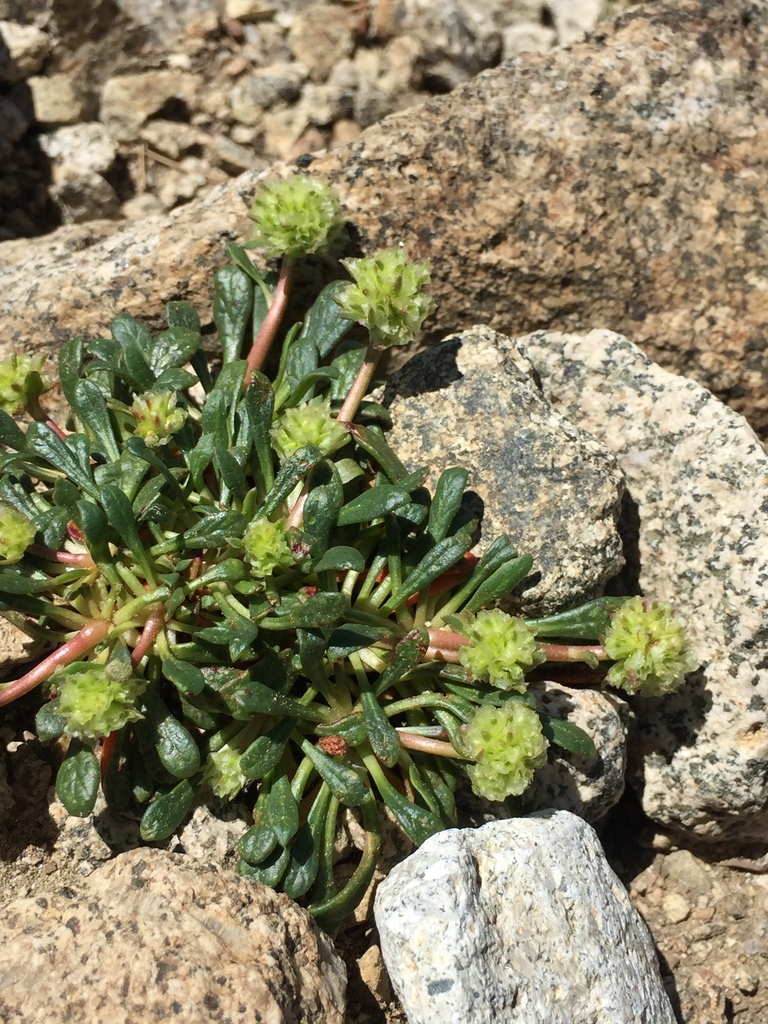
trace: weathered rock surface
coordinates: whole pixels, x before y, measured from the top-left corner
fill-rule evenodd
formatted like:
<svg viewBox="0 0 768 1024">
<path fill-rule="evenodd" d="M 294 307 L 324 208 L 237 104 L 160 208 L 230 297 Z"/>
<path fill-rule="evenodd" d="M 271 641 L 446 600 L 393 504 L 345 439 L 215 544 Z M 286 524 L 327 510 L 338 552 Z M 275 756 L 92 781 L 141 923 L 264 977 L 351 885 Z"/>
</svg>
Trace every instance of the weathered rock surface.
<svg viewBox="0 0 768 1024">
<path fill-rule="evenodd" d="M 630 536 L 629 577 L 646 594 L 672 602 L 686 623 L 701 668 L 679 691 L 663 699 L 634 699 L 633 704 L 640 727 L 635 740 L 635 781 L 647 815 L 680 833 L 710 841 L 768 842 L 768 644 L 766 634 L 766 585 L 768 581 L 768 457 L 748 423 L 695 382 L 668 373 L 654 364 L 626 339 L 607 331 L 593 331 L 584 336 L 539 332 L 518 341 L 540 375 L 544 395 L 559 411 L 613 449 L 627 478 L 626 524 Z"/>
<path fill-rule="evenodd" d="M 345 969 L 327 937 L 312 924 L 308 915 L 285 896 L 209 865 L 187 864 L 183 858 L 157 850 L 141 849 L 122 855 L 93 873 L 83 884 L 33 899 L 17 899 L 5 907 L 0 933 L 0 1009 L 5 1019 L 42 1020 L 50 1018 L 51 993 L 55 991 L 56 1017 L 78 1024 L 157 1019 L 199 1024 L 200 1020 L 230 1022 L 261 1020 L 288 1024 L 298 1020 L 320 1024 L 341 1024 L 344 1018 Z"/>
<path fill-rule="evenodd" d="M 414 112 L 395 115 L 348 147 L 301 163 L 331 179 L 340 190 L 360 247 L 366 251 L 402 240 L 411 253 L 432 258 L 439 307 L 429 326 L 434 337 L 481 320 L 508 334 L 546 328 L 576 330 L 604 323 L 625 334 L 663 364 L 693 376 L 748 414 L 757 429 L 768 430 L 768 374 L 765 352 L 768 317 L 768 269 L 760 239 L 765 230 L 768 183 L 768 5 L 745 0 L 725 4 L 688 0 L 633 9 L 614 28 L 564 50 L 526 55 L 478 77 Z M 224 241 L 247 233 L 245 213 L 260 178 L 251 172 L 161 219 L 148 218 L 118 231 L 113 239 L 55 260 L 45 238 L 4 270 L 5 290 L 0 305 L 6 346 L 53 347 L 63 336 L 101 332 L 118 309 L 155 319 L 167 298 L 191 299 L 205 317 L 212 297 L 209 270 L 222 259 Z M 13 249 L 0 259 L 16 260 Z"/>
<path fill-rule="evenodd" d="M 538 709 L 556 718 L 565 719 L 583 729 L 595 742 L 596 754 L 587 759 L 555 747 L 550 748 L 548 763 L 535 772 L 531 795 L 534 807 L 571 811 L 588 822 L 597 822 L 618 802 L 624 792 L 627 757 L 627 731 L 629 712 L 628 704 L 615 694 L 595 690 L 570 688 L 553 682 L 535 683 L 531 688 L 536 695 Z"/>
<path fill-rule="evenodd" d="M 517 592 L 513 603 L 527 615 L 546 615 L 600 595 L 606 582 L 622 567 L 621 540 L 616 529 L 624 480 L 608 450 L 551 409 L 529 374 L 518 369 L 506 351 L 512 343 L 488 328 L 476 327 L 415 356 L 389 379 L 382 401 L 389 407 L 394 423 L 388 441 L 409 467 L 430 466 L 428 486 L 433 487 L 441 471 L 457 464 L 471 470 L 468 485 L 482 502 L 482 538 L 478 551 L 506 532 L 519 552 L 533 556 L 533 572 Z"/>
<path fill-rule="evenodd" d="M 416 853 L 394 869 L 377 891 L 375 910 L 385 964 L 411 1024 L 440 1024 L 463 1020 L 481 1024 L 616 1024 L 620 1022 L 671 1024 L 676 1020 L 663 987 L 651 938 L 621 884 L 608 865 L 594 831 L 577 817 L 561 810 L 486 825 L 478 830 L 451 830 L 430 838 Z"/>
</svg>

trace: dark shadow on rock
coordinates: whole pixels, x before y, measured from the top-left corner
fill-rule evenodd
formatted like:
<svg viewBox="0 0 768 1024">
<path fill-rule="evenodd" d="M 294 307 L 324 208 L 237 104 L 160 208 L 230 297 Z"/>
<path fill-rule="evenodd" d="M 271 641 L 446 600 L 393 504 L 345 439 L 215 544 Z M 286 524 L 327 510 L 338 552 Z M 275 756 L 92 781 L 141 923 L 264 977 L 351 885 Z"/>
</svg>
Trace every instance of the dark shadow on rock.
<svg viewBox="0 0 768 1024">
<path fill-rule="evenodd" d="M 445 389 L 452 383 L 464 378 L 457 365 L 456 356 L 462 346 L 461 338 L 450 337 L 433 348 L 419 352 L 391 376 L 386 385 L 382 402 L 385 407 L 389 407 L 396 397 L 408 398 Z"/>
<path fill-rule="evenodd" d="M 622 547 L 625 564 L 622 570 L 610 580 L 605 589 L 606 596 L 625 596 L 640 593 L 639 581 L 641 570 L 641 564 L 639 550 L 639 541 L 641 524 L 639 506 L 629 491 L 625 491 L 622 497 L 621 508 L 617 528 L 622 541 Z"/>
<path fill-rule="evenodd" d="M 42 150 L 33 126 L 33 114 L 31 93 L 26 83 L 19 83 L 11 87 L 0 87 L 0 215 L 0 241 L 44 235 L 62 224 L 61 215 L 48 194 L 52 178 L 50 160 Z"/>
</svg>

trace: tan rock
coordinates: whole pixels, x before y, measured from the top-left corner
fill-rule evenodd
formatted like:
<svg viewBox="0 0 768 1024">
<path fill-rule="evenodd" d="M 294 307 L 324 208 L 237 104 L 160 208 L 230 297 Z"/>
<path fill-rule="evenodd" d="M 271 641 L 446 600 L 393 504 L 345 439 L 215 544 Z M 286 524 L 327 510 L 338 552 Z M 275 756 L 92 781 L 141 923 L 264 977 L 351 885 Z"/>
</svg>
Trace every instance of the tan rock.
<svg viewBox="0 0 768 1024">
<path fill-rule="evenodd" d="M 0 21 L 0 81 L 11 83 L 23 80 L 36 73 L 42 65 L 50 49 L 50 37 L 37 26 L 19 24 L 12 21 Z M 3 55 L 3 43 L 5 51 Z"/>
<path fill-rule="evenodd" d="M 300 1018 L 308 1024 L 341 1024 L 344 1017 L 345 970 L 327 937 L 313 925 L 308 915 L 283 895 L 240 878 L 230 872 L 158 850 L 138 849 L 122 855 L 97 870 L 80 884 L 48 895 L 16 900 L 5 907 L 0 932 L 0 986 L 4 1013 L 21 1021 L 50 1020 L 51 992 L 56 992 L 56 1017 L 78 1024 L 106 1021 L 121 1024 L 134 1020 L 170 1020 L 184 1024 L 226 1019 L 234 1024 L 259 1019 L 276 1024 L 288 1024 Z"/>
<path fill-rule="evenodd" d="M 85 107 L 80 88 L 75 76 L 68 74 L 58 74 L 49 76 L 33 76 L 28 79 L 27 84 L 31 92 L 35 119 L 38 123 L 47 125 L 64 124 L 73 124 L 82 120 L 85 111 Z"/>
<path fill-rule="evenodd" d="M 307 67 L 310 78 L 317 83 L 326 80 L 337 61 L 349 56 L 354 49 L 353 15 L 342 7 L 331 4 L 316 4 L 309 7 L 295 19 L 289 33 L 289 42 L 295 58 Z"/>
<path fill-rule="evenodd" d="M 337 184 L 362 251 L 402 241 L 412 254 L 431 258 L 439 307 L 427 326 L 431 339 L 483 320 L 504 333 L 517 334 L 544 327 L 563 330 L 610 325 L 667 367 L 692 375 L 749 416 L 755 427 L 768 431 L 768 274 L 761 259 L 768 169 L 768 9 L 745 0 L 715 5 L 688 1 L 633 9 L 602 33 L 565 51 L 522 55 L 515 62 L 483 74 L 453 92 L 370 128 L 359 142 L 315 159 L 310 168 Z M 249 173 L 165 217 L 131 224 L 107 241 L 56 260 L 49 250 L 69 245 L 56 234 L 0 253 L 6 264 L 0 307 L 6 346 L 54 347 L 61 338 L 103 330 L 118 309 L 154 320 L 169 297 L 190 299 L 206 319 L 213 291 L 210 270 L 224 258 L 224 241 L 247 233 L 246 212 L 261 175 Z"/>
<path fill-rule="evenodd" d="M 169 101 L 176 100 L 188 102 L 199 92 L 201 83 L 197 76 L 188 72 L 173 70 L 153 70 L 140 73 L 115 76 L 106 82 L 102 91 L 101 104 L 101 118 L 115 138 L 122 140 L 132 140 L 139 129 L 150 116 L 159 112 Z"/>
</svg>

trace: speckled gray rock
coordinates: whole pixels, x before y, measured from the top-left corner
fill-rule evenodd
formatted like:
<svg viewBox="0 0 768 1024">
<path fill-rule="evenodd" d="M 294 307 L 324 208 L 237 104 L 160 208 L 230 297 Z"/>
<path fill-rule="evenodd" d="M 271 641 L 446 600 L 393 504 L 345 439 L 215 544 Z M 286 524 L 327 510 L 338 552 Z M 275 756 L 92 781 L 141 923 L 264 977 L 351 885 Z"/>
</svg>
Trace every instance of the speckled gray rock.
<svg viewBox="0 0 768 1024">
<path fill-rule="evenodd" d="M 131 1021 L 170 1020 L 181 1023 L 268 1021 L 273 1024 L 343 1024 L 346 971 L 327 937 L 314 926 L 308 915 L 285 896 L 210 865 L 188 864 L 183 857 L 143 848 L 120 856 L 95 872 L 80 885 L 33 899 L 17 899 L 5 907 L 0 928 L 0 1016 L 8 1020 L 42 1021 L 50 1019 L 51 999 L 55 992 L 56 1018 L 76 1024 L 127 1024 Z"/>
<path fill-rule="evenodd" d="M 519 551 L 533 556 L 534 568 L 517 603 L 527 614 L 547 614 L 594 597 L 622 565 L 621 542 L 616 527 L 624 482 L 609 452 L 558 414 L 544 401 L 533 379 L 507 356 L 513 343 L 487 328 L 480 327 L 452 337 L 430 350 L 418 354 L 391 377 L 382 400 L 390 409 L 394 424 L 388 441 L 409 466 L 430 465 L 432 485 L 441 470 L 456 465 L 470 468 L 469 487 L 475 491 L 484 505 L 480 551 L 503 532 L 508 534 Z"/>
<path fill-rule="evenodd" d="M 532 795 L 534 807 L 571 811 L 589 822 L 598 821 L 618 802 L 624 792 L 627 757 L 627 731 L 629 707 L 623 699 L 613 694 L 589 689 L 578 689 L 550 682 L 532 684 L 531 689 L 536 695 L 538 709 L 556 718 L 566 719 L 584 730 L 594 741 L 597 753 L 589 760 L 551 746 L 548 763 L 535 772 Z"/>
<path fill-rule="evenodd" d="M 673 602 L 685 621 L 702 668 L 682 689 L 662 700 L 633 700 L 640 727 L 635 743 L 635 780 L 647 815 L 668 826 L 707 840 L 765 841 L 768 837 L 768 638 L 766 628 L 766 588 L 768 573 L 768 456 L 746 422 L 695 382 L 671 374 L 653 364 L 628 340 L 604 330 L 583 335 L 534 334 L 520 340 L 539 372 L 545 396 L 566 416 L 577 422 L 615 452 L 628 480 L 627 527 L 639 526 L 639 538 L 630 559 L 642 592 Z"/>
<path fill-rule="evenodd" d="M 458 1020 L 484 1024 L 674 1024 L 675 1018 L 662 984 L 651 938 L 618 879 L 609 867 L 593 829 L 577 817 L 560 810 L 491 824 L 476 830 L 449 830 L 431 838 L 413 855 L 395 868 L 377 890 L 375 912 L 385 964 L 411 1024 L 453 1024 Z"/>
</svg>

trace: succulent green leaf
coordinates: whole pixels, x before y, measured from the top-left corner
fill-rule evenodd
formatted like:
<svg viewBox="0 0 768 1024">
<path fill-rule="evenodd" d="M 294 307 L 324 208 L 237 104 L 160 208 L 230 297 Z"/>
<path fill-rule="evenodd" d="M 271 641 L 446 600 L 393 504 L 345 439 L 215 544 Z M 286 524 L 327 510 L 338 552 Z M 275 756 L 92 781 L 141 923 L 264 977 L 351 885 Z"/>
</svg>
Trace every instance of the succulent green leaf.
<svg viewBox="0 0 768 1024">
<path fill-rule="evenodd" d="M 17 452 L 23 452 L 26 441 L 24 434 L 11 416 L 0 408 L 0 443 L 12 449 Z"/>
<path fill-rule="evenodd" d="M 566 639 L 596 640 L 605 635 L 610 625 L 612 612 L 624 603 L 625 598 L 603 597 L 586 603 L 576 608 L 548 617 L 531 620 L 527 623 L 536 636 L 550 636 Z"/>
<path fill-rule="evenodd" d="M 162 671 L 165 678 L 172 682 L 183 695 L 187 696 L 201 693 L 205 686 L 205 677 L 202 671 L 196 666 L 175 658 L 167 658 L 162 661 Z"/>
<path fill-rule="evenodd" d="M 555 718 L 547 714 L 539 712 L 539 716 L 541 721 L 543 734 L 551 743 L 571 753 L 587 759 L 594 757 L 597 752 L 595 744 L 590 735 L 572 722 Z"/>
<path fill-rule="evenodd" d="M 306 739 L 301 742 L 302 750 L 312 763 L 320 775 L 340 802 L 350 807 L 359 806 L 365 799 L 369 791 L 368 787 L 358 773 L 342 762 L 336 761 Z"/>
<path fill-rule="evenodd" d="M 240 267 L 230 265 L 220 268 L 215 275 L 215 287 L 213 311 L 214 319 L 219 335 L 225 365 L 241 358 L 246 330 L 253 306 L 253 282 Z"/>
<path fill-rule="evenodd" d="M 278 769 L 271 780 L 263 798 L 263 802 L 265 819 L 283 845 L 288 844 L 298 830 L 300 821 L 298 804 L 287 775 L 283 769 Z M 258 804 L 262 803 L 261 797 Z"/>
<path fill-rule="evenodd" d="M 453 536 L 445 538 L 426 554 L 395 593 L 391 595 L 384 607 L 392 611 L 409 597 L 425 589 L 447 570 L 453 567 L 473 545 L 474 541 L 472 534 L 468 529 Z"/>
<path fill-rule="evenodd" d="M 258 511 L 258 518 L 268 518 L 275 511 L 280 503 L 285 500 L 300 480 L 318 464 L 323 457 L 323 453 L 317 448 L 310 444 L 297 450 L 282 464 L 272 487 Z"/>
<path fill-rule="evenodd" d="M 336 546 L 328 549 L 322 557 L 314 566 L 314 571 L 319 572 L 331 570 L 352 570 L 361 573 L 365 567 L 365 561 L 362 555 L 357 549 L 347 546 Z"/>
<path fill-rule="evenodd" d="M 158 376 L 168 369 L 180 368 L 189 361 L 200 346 L 202 341 L 199 330 L 186 326 L 179 325 L 172 326 L 154 339 L 149 361 L 151 369 Z"/>
<path fill-rule="evenodd" d="M 533 560 L 530 555 L 523 555 L 504 564 L 479 586 L 472 597 L 467 603 L 464 610 L 473 613 L 503 597 L 512 592 L 525 578 L 532 568 Z"/>
<path fill-rule="evenodd" d="M 200 769 L 200 752 L 196 742 L 189 732 L 174 716 L 155 692 L 151 689 L 146 691 L 142 698 L 146 718 L 152 726 L 157 754 L 165 769 L 176 778 L 189 778 Z"/>
<path fill-rule="evenodd" d="M 62 736 L 67 723 L 66 717 L 58 712 L 58 700 L 53 700 L 43 705 L 38 711 L 35 717 L 35 730 L 39 739 L 44 743 Z"/>
<path fill-rule="evenodd" d="M 389 768 L 397 763 L 400 753 L 401 745 L 397 731 L 390 725 L 386 715 L 371 690 L 365 690 L 361 696 L 361 703 L 367 731 L 372 750 L 378 759 Z"/>
<path fill-rule="evenodd" d="M 388 484 L 380 484 L 366 491 L 342 507 L 338 515 L 337 521 L 339 526 L 344 526 L 370 522 L 375 519 L 381 518 L 389 512 L 393 511 L 410 502 L 410 497 L 407 491 L 396 485 Z"/>
<path fill-rule="evenodd" d="M 101 391 L 93 381 L 86 379 L 80 379 L 75 386 L 75 399 L 74 408 L 84 425 L 92 432 L 105 455 L 113 462 L 120 458 L 120 450 L 117 443 L 104 396 Z"/>
<path fill-rule="evenodd" d="M 308 814 L 306 823 L 300 828 L 291 847 L 290 861 L 282 882 L 282 889 L 292 899 L 298 899 L 307 893 L 314 883 L 318 872 L 325 829 L 325 820 L 332 795 L 328 785 L 324 783 L 321 787 Z"/>
<path fill-rule="evenodd" d="M 153 800 L 149 805 L 143 815 L 140 824 L 140 835 L 145 842 L 160 841 L 167 838 L 175 832 L 190 810 L 197 788 L 193 780 L 184 779 L 169 791 Z"/>
<path fill-rule="evenodd" d="M 251 743 L 243 755 L 241 761 L 241 769 L 247 779 L 259 779 L 264 777 L 280 762 L 288 739 L 295 725 L 295 721 L 290 718 L 283 718 Z"/>
<path fill-rule="evenodd" d="M 195 309 L 189 302 L 182 300 L 174 300 L 166 303 L 166 317 L 169 327 L 183 327 L 195 332 L 199 333 L 201 329 L 201 325 L 199 317 Z"/>
<path fill-rule="evenodd" d="M 350 427 L 350 432 L 361 448 L 369 454 L 375 460 L 392 483 L 397 484 L 408 476 L 408 472 L 385 440 L 381 432 L 372 428 L 356 424 Z"/>
<path fill-rule="evenodd" d="M 59 769 L 56 780 L 56 795 L 71 815 L 78 817 L 87 817 L 94 809 L 100 782 L 100 769 L 97 757 L 90 747 L 77 740 L 72 740 L 66 757 Z"/>
<path fill-rule="evenodd" d="M 26 436 L 26 447 L 28 452 L 35 454 L 51 466 L 63 472 L 87 494 L 94 498 L 98 498 L 98 490 L 94 482 L 88 460 L 83 464 L 81 446 L 77 440 L 78 435 L 70 435 L 66 441 L 61 438 L 46 424 L 35 421 L 28 428 Z"/>
<path fill-rule="evenodd" d="M 76 385 L 80 379 L 84 353 L 84 343 L 82 337 L 76 337 L 66 342 L 62 347 L 59 354 L 58 363 L 59 380 L 65 397 L 71 408 L 76 408 Z"/>
<path fill-rule="evenodd" d="M 429 519 L 427 531 L 436 544 L 444 539 L 448 534 L 452 522 L 462 503 L 469 474 L 464 468 L 454 467 L 445 470 L 439 477 L 429 511 Z"/>
<path fill-rule="evenodd" d="M 274 831 L 266 824 L 256 823 L 248 829 L 241 839 L 239 845 L 240 856 L 251 865 L 256 866 L 262 863 L 274 851 L 278 841 Z"/>
<path fill-rule="evenodd" d="M 184 533 L 184 544 L 186 548 L 214 548 L 221 547 L 229 543 L 231 539 L 241 536 L 246 525 L 244 517 L 237 511 L 230 509 L 223 510 L 206 508 L 200 521 Z"/>
</svg>

